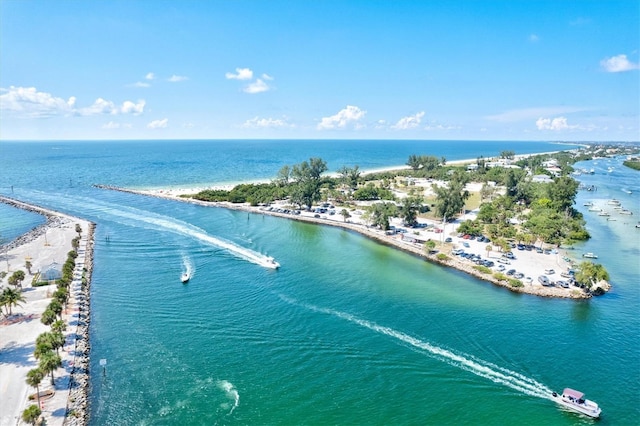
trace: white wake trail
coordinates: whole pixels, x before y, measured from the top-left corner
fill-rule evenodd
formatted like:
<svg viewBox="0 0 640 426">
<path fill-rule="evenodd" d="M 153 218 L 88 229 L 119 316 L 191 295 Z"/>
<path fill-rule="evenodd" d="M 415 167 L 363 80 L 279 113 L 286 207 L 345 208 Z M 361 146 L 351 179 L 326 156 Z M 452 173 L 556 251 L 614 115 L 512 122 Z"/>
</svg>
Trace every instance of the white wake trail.
<svg viewBox="0 0 640 426">
<path fill-rule="evenodd" d="M 457 354 L 450 350 L 445 349 L 388 327 L 382 326 L 370 321 L 359 318 L 353 315 L 335 310 L 298 302 L 285 296 L 279 295 L 285 302 L 304 307 L 315 312 L 331 315 L 348 321 L 379 333 L 389 336 L 427 352 L 450 365 L 455 366 L 481 377 L 489 379 L 495 383 L 502 384 L 525 394 L 551 400 L 552 390 L 533 379 L 516 372 L 495 365 L 468 355 Z"/>
<path fill-rule="evenodd" d="M 181 235 L 190 237 L 225 250 L 239 258 L 264 267 L 273 268 L 279 265 L 270 257 L 241 246 L 229 241 L 209 235 L 203 229 L 177 219 L 131 207 L 102 202 L 98 200 L 85 197 L 56 196 L 54 201 L 58 202 L 64 199 L 76 207 L 79 199 L 85 202 L 87 209 L 95 211 L 97 215 L 101 213 L 106 213 L 116 218 L 125 219 L 123 224 L 133 226 L 141 226 L 154 230 L 169 231 Z M 43 198 L 51 198 L 43 194 Z"/>
</svg>

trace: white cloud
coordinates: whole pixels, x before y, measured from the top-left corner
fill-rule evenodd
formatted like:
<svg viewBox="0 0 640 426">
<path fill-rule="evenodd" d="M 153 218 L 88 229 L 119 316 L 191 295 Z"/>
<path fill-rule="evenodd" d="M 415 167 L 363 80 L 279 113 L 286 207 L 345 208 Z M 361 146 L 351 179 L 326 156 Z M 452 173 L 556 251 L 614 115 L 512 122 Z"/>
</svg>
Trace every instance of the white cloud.
<svg viewBox="0 0 640 426">
<path fill-rule="evenodd" d="M 252 79 L 253 77 L 253 72 L 251 69 L 247 68 L 235 68 L 236 74 L 235 74 L 228 72 L 225 75 L 226 79 L 248 80 Z"/>
<path fill-rule="evenodd" d="M 263 79 L 269 81 L 273 80 L 274 78 L 271 76 L 265 73 L 263 73 L 262 76 Z"/>
<path fill-rule="evenodd" d="M 280 128 L 295 127 L 288 123 L 286 118 L 280 119 L 266 118 L 262 118 L 256 117 L 246 121 L 241 127 L 248 128 Z"/>
<path fill-rule="evenodd" d="M 534 34 L 530 34 L 528 38 L 528 39 L 531 43 L 535 43 L 539 41 L 540 39 L 540 37 L 538 35 Z"/>
<path fill-rule="evenodd" d="M 488 120 L 500 122 L 515 122 L 536 119 L 534 118 L 549 115 L 565 114 L 583 111 L 587 110 L 587 108 L 567 106 L 552 106 L 550 107 L 540 107 L 517 109 L 506 111 L 502 113 L 485 117 Z"/>
<path fill-rule="evenodd" d="M 422 111 L 414 115 L 401 118 L 395 125 L 391 126 L 391 128 L 399 130 L 404 130 L 416 128 L 420 125 L 422 119 L 426 112 Z"/>
<path fill-rule="evenodd" d="M 144 107 L 146 103 L 144 100 L 139 100 L 138 103 L 134 103 L 130 101 L 125 101 L 122 106 L 120 110 L 120 112 L 124 114 L 128 114 L 130 113 L 136 115 L 142 114 L 144 110 Z"/>
<path fill-rule="evenodd" d="M 136 103 L 127 100 L 119 107 L 114 102 L 99 98 L 90 106 L 81 108 L 76 108 L 76 97 L 70 97 L 68 101 L 45 92 L 39 92 L 33 87 L 28 88 L 12 86 L 8 89 L 1 89 L 0 92 L 4 92 L 0 97 L 0 109 L 22 118 L 43 118 L 57 116 L 66 116 L 71 115 L 88 116 L 105 114 L 109 115 L 122 114 L 143 114 L 145 101 L 141 100 Z"/>
<path fill-rule="evenodd" d="M 603 59 L 600 63 L 603 69 L 608 72 L 620 72 L 629 71 L 633 70 L 640 69 L 640 64 L 634 63 L 628 60 L 627 56 L 625 54 L 621 54 L 614 57 Z"/>
<path fill-rule="evenodd" d="M 356 106 L 352 106 L 348 105 L 348 106 L 332 116 L 322 118 L 321 123 L 316 127 L 320 130 L 326 129 L 345 128 L 351 124 L 353 124 L 355 128 L 361 128 L 362 126 L 357 122 L 366 115 L 366 111 L 362 110 Z"/>
<path fill-rule="evenodd" d="M 141 100 L 136 103 L 129 101 L 123 102 L 122 106 L 118 107 L 114 102 L 105 100 L 99 97 L 91 106 L 76 110 L 76 114 L 83 116 L 88 116 L 104 114 L 109 114 L 113 115 L 120 114 L 131 114 L 138 115 L 143 113 L 145 104 L 145 100 Z"/>
<path fill-rule="evenodd" d="M 147 88 L 151 86 L 149 83 L 143 82 L 138 82 L 131 84 L 130 87 L 143 88 Z"/>
<path fill-rule="evenodd" d="M 556 131 L 572 129 L 579 127 L 577 126 L 570 126 L 568 123 L 566 118 L 561 116 L 562 117 L 550 118 L 546 118 L 540 117 L 536 122 L 536 127 L 540 130 L 549 130 Z"/>
<path fill-rule="evenodd" d="M 132 128 L 132 125 L 129 123 L 119 123 L 112 121 L 110 121 L 102 126 L 103 129 L 107 129 L 109 130 L 113 129 L 128 128 Z"/>
<path fill-rule="evenodd" d="M 76 98 L 72 96 L 67 100 L 57 97 L 45 92 L 38 92 L 35 87 L 16 87 L 12 86 L 8 89 L 1 89 L 2 95 L 0 95 L 0 110 L 6 111 L 21 117 L 30 118 L 41 118 L 50 117 L 58 115 L 68 115 L 73 113 Z"/>
<path fill-rule="evenodd" d="M 166 128 L 168 125 L 168 118 L 165 118 L 161 120 L 154 120 L 147 124 L 147 128 L 154 129 L 162 128 Z"/>
<path fill-rule="evenodd" d="M 150 72 L 146 74 L 145 79 L 150 80 L 154 80 L 155 76 L 153 72 Z"/>
<path fill-rule="evenodd" d="M 167 81 L 172 82 L 180 82 L 188 80 L 188 77 L 185 76 L 173 75 L 171 77 L 167 79 Z"/>
<path fill-rule="evenodd" d="M 245 93 L 254 94 L 264 92 L 269 90 L 271 88 L 261 79 L 256 79 L 256 81 L 246 86 L 243 90 Z"/>
</svg>

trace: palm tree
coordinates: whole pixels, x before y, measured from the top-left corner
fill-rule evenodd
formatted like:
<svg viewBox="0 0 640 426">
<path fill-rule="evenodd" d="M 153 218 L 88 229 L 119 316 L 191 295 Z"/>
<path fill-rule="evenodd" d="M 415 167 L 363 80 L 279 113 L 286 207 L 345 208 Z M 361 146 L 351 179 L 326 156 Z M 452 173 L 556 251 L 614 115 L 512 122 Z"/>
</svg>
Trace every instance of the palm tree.
<svg viewBox="0 0 640 426">
<path fill-rule="evenodd" d="M 39 368 L 34 368 L 27 373 L 26 382 L 29 386 L 36 388 L 36 394 L 38 405 L 40 407 L 40 401 L 39 386 L 42 381 L 44 377 L 44 372 Z"/>
<path fill-rule="evenodd" d="M 492 246 L 491 244 L 487 244 L 485 248 L 485 249 L 487 252 L 487 257 L 490 257 L 490 254 L 492 250 Z"/>
<path fill-rule="evenodd" d="M 66 331 L 67 327 L 66 323 L 62 320 L 56 320 L 55 322 L 51 324 L 51 328 L 52 332 L 57 332 L 62 333 Z"/>
<path fill-rule="evenodd" d="M 12 315 L 12 306 L 17 306 L 27 301 L 18 290 L 10 288 L 5 288 L 0 295 L 0 306 L 5 306 L 7 311 L 7 316 Z"/>
<path fill-rule="evenodd" d="M 80 225 L 81 224 L 76 224 L 75 227 L 75 231 L 80 235 L 82 231 L 82 229 Z"/>
<path fill-rule="evenodd" d="M 41 414 L 41 409 L 37 406 L 32 404 L 22 412 L 22 419 L 27 423 L 32 425 L 36 424 Z"/>
<path fill-rule="evenodd" d="M 43 313 L 41 317 L 41 322 L 46 325 L 50 325 L 55 322 L 57 318 L 57 314 L 50 309 L 48 307 Z"/>
<path fill-rule="evenodd" d="M 33 275 L 31 271 L 32 266 L 33 266 L 31 262 L 28 260 L 26 261 L 25 262 L 25 267 L 30 275 Z"/>
<path fill-rule="evenodd" d="M 39 364 L 39 368 L 46 374 L 51 373 L 51 384 L 54 385 L 54 377 L 53 372 L 58 368 L 62 366 L 62 361 L 60 356 L 52 351 L 49 351 L 42 354 L 40 358 Z"/>
<path fill-rule="evenodd" d="M 13 275 L 15 278 L 17 282 L 17 284 L 16 285 L 21 288 L 22 284 L 22 282 L 25 278 L 25 274 L 22 270 L 18 270 L 13 273 Z"/>
</svg>

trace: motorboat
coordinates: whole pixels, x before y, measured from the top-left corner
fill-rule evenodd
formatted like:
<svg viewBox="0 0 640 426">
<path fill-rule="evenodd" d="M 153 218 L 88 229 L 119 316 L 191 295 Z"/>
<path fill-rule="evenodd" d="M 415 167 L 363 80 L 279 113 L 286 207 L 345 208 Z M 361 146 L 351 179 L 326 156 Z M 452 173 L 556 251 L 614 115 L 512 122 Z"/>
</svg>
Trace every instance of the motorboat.
<svg viewBox="0 0 640 426">
<path fill-rule="evenodd" d="M 599 257 L 597 255 L 591 252 L 586 252 L 588 253 L 584 253 L 583 256 L 583 257 L 587 258 L 596 259 Z"/>
<path fill-rule="evenodd" d="M 599 216 L 607 217 L 611 215 L 609 213 L 605 211 L 602 211 L 598 213 L 598 217 Z"/>
<path fill-rule="evenodd" d="M 629 210 L 625 209 L 621 209 L 619 213 L 625 215 L 633 215 L 633 212 Z"/>
<path fill-rule="evenodd" d="M 607 204 L 612 205 L 619 205 L 622 203 L 618 200 L 616 199 L 612 199 L 608 201 Z"/>
<path fill-rule="evenodd" d="M 555 392 L 552 393 L 552 398 L 556 403 L 574 411 L 581 413 L 593 418 L 599 418 L 601 413 L 601 408 L 593 401 L 584 398 L 584 393 L 569 388 L 565 388 L 561 395 Z"/>
<path fill-rule="evenodd" d="M 186 272 L 182 274 L 180 279 L 183 284 L 188 282 L 190 280 L 190 276 L 188 272 Z"/>
<path fill-rule="evenodd" d="M 588 211 L 593 212 L 601 212 L 602 210 L 602 209 L 597 207 L 591 206 L 588 210 Z"/>
<path fill-rule="evenodd" d="M 593 203 L 591 202 L 586 202 L 582 205 L 588 207 L 592 207 L 593 205 Z"/>
<path fill-rule="evenodd" d="M 278 269 L 280 266 L 280 265 L 275 259 L 271 257 L 267 257 L 267 258 L 263 265 L 264 266 L 268 268 L 274 269 Z"/>
</svg>

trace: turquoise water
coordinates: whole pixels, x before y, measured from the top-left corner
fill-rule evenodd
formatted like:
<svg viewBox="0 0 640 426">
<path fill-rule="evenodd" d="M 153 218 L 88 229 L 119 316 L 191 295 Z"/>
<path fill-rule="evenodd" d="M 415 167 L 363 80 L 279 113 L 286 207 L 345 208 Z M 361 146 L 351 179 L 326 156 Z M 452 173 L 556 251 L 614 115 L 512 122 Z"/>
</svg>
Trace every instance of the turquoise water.
<svg viewBox="0 0 640 426">
<path fill-rule="evenodd" d="M 75 154 L 55 159 L 48 178 L 16 170 L 9 176 L 2 172 L 1 191 L 11 196 L 7 182 L 14 182 L 14 197 L 85 217 L 96 222 L 96 265 L 92 286 L 92 424 L 525 424 L 592 424 L 591 420 L 563 411 L 546 397 L 549 391 L 572 387 L 582 390 L 604 408 L 601 424 L 636 424 L 640 414 L 640 349 L 638 231 L 630 221 L 607 222 L 588 215 L 582 203 L 594 195 L 585 191 L 579 194 L 579 208 L 584 210 L 593 239 L 575 250 L 576 258 L 584 251 L 594 251 L 612 274 L 613 292 L 589 301 L 553 300 L 514 294 L 461 273 L 430 264 L 347 231 L 274 218 L 95 189 L 81 182 L 156 186 L 165 175 L 177 185 L 245 179 L 211 170 L 211 180 L 198 168 L 209 166 L 210 159 L 196 160 L 186 171 L 178 158 L 185 145 L 164 142 L 165 165 L 155 164 L 158 154 L 134 150 L 127 163 L 123 149 L 100 159 L 102 144 L 92 156 L 92 147 L 81 143 L 82 161 Z M 638 176 L 613 159 L 613 173 L 608 173 L 605 161 L 594 166 L 598 173 L 580 177 L 598 186 L 597 196 L 604 200 L 614 196 L 638 218 L 640 187 Z M 369 159 L 366 142 L 344 142 L 339 149 L 357 151 L 371 168 L 403 163 L 405 146 L 377 143 Z M 246 261 L 245 250 L 271 255 L 284 266 L 276 272 Z M 274 145 L 287 165 L 315 155 L 323 156 L 321 149 L 284 157 L 278 142 L 263 142 Z M 456 150 L 481 149 L 484 142 L 459 142 Z M 178 282 L 182 269 L 191 269 L 194 276 L 186 286 Z M 254 163 L 237 161 L 228 170 L 252 168 Z M 99 358 L 108 359 L 107 374 L 103 378 Z M 308 147 L 324 146 L 333 142 L 313 141 Z M 553 150 L 553 145 L 538 144 L 538 151 Z M 47 163 L 41 149 L 33 158 Z M 434 148 L 423 153 L 449 156 Z M 247 173 L 248 180 L 268 176 Z M 490 146 L 483 155 L 491 155 L 496 147 Z M 622 183 L 631 194 L 618 190 Z M 234 250 L 220 247 L 232 242 Z M 342 165 L 335 156 L 329 163 Z"/>
</svg>

